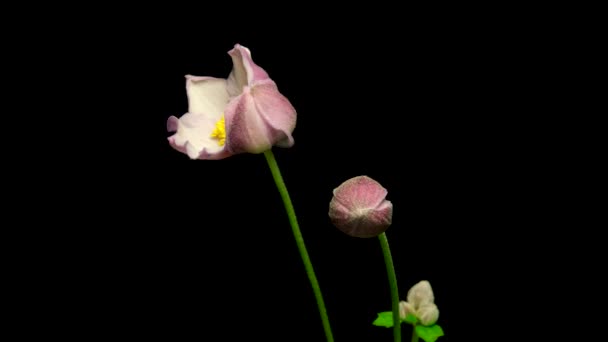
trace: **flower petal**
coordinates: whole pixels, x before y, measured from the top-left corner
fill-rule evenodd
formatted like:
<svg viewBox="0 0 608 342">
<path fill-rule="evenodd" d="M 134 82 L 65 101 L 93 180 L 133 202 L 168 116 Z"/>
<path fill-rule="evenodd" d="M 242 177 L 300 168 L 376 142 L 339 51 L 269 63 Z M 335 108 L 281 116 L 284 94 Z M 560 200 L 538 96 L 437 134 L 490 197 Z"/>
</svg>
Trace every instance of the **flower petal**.
<svg viewBox="0 0 608 342">
<path fill-rule="evenodd" d="M 271 148 L 272 144 L 270 139 L 269 128 L 257 110 L 253 99 L 249 93 L 244 93 L 231 101 L 226 108 L 225 112 L 226 134 L 226 147 L 234 154 L 247 152 L 248 153 L 259 153 L 267 150 Z"/>
<path fill-rule="evenodd" d="M 291 134 L 295 128 L 297 119 L 297 114 L 295 109 L 287 98 L 280 93 L 274 81 L 269 79 L 255 83 L 251 89 L 251 93 L 255 101 L 256 106 L 262 116 L 268 125 L 273 128 L 272 136 L 273 145 L 285 148 L 293 146 L 294 142 L 293 138 Z"/>
<path fill-rule="evenodd" d="M 354 211 L 345 211 L 340 209 L 340 204 L 336 201 L 332 200 L 330 203 L 329 217 L 334 225 L 343 232 L 350 236 L 362 238 L 369 238 L 377 236 L 385 231 L 390 227 L 392 219 L 392 204 L 387 201 L 387 205 L 381 210 L 369 209 L 365 209 Z"/>
<path fill-rule="evenodd" d="M 401 320 L 406 318 L 408 314 L 414 315 L 415 317 L 416 313 L 416 312 L 412 305 L 405 301 L 400 301 L 399 306 L 399 311 Z"/>
<path fill-rule="evenodd" d="M 222 159 L 231 155 L 223 146 L 219 146 L 217 140 L 211 138 L 211 133 L 215 127 L 215 121 L 201 114 L 186 113 L 179 119 L 172 115 L 168 120 L 167 127 L 169 132 L 176 131 L 174 135 L 168 138 L 170 145 L 179 151 L 186 154 L 192 159 Z"/>
<path fill-rule="evenodd" d="M 350 210 L 365 209 L 370 209 L 379 207 L 384 201 L 388 192 L 380 183 L 366 176 L 357 176 L 346 181 L 336 188 L 333 192 L 335 199 L 339 202 L 346 208 Z"/>
<path fill-rule="evenodd" d="M 385 200 L 382 204 L 375 208 L 369 211 L 367 215 L 367 221 L 376 228 L 376 232 L 371 236 L 376 236 L 380 234 L 388 229 L 392 223 L 393 206 L 390 201 Z"/>
<path fill-rule="evenodd" d="M 414 306 L 417 310 L 424 305 L 434 303 L 434 295 L 430 283 L 425 280 L 421 281 L 412 287 L 408 292 L 407 297 L 407 301 Z"/>
<path fill-rule="evenodd" d="M 422 325 L 428 326 L 432 325 L 437 322 L 439 315 L 439 311 L 437 307 L 433 302 L 429 304 L 425 304 L 420 307 L 417 311 L 417 317 Z"/>
<path fill-rule="evenodd" d="M 267 80 L 251 88 L 246 86 L 243 93 L 231 101 L 226 108 L 225 112 L 227 144 L 229 150 L 233 153 L 259 153 L 267 150 L 277 143 L 286 148 L 293 145 L 292 131 L 295 127 L 296 114 L 294 109 L 286 98 L 279 93 L 274 82 Z"/>
<path fill-rule="evenodd" d="M 232 59 L 233 63 L 233 68 L 227 80 L 227 87 L 230 97 L 235 97 L 241 94 L 245 86 L 251 85 L 256 81 L 268 79 L 269 77 L 265 70 L 255 64 L 252 60 L 250 50 L 238 44 L 236 44 L 233 49 L 228 52 Z"/>
<path fill-rule="evenodd" d="M 228 92 L 226 88 L 227 82 L 225 79 L 209 77 L 202 77 L 186 75 L 186 88 L 188 97 L 189 109 L 189 113 L 203 115 L 209 118 L 215 122 L 220 119 L 229 100 Z"/>
</svg>

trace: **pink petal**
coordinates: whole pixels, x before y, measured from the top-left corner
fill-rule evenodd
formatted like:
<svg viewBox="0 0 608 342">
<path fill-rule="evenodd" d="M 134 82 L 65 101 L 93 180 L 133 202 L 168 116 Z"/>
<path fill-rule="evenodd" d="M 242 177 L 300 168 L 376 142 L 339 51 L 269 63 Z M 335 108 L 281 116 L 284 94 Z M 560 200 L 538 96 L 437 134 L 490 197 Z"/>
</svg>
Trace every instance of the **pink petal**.
<svg viewBox="0 0 608 342">
<path fill-rule="evenodd" d="M 249 49 L 238 44 L 236 44 L 233 49 L 228 52 L 232 59 L 233 63 L 233 68 L 227 80 L 227 90 L 232 98 L 241 94 L 245 86 L 251 86 L 254 82 L 270 78 L 269 77 L 265 70 L 255 64 L 252 59 Z"/>
<path fill-rule="evenodd" d="M 360 211 L 347 216 L 341 216 L 335 215 L 335 207 L 330 206 L 329 216 L 334 226 L 348 235 L 361 238 L 369 238 L 377 236 L 387 230 L 391 226 L 392 206 L 389 201 L 389 206 L 383 210 L 379 211 L 370 210 L 370 212 Z"/>
<path fill-rule="evenodd" d="M 269 79 L 268 80 L 257 82 L 251 90 L 252 95 L 255 101 L 256 106 L 266 123 L 272 127 L 273 136 L 271 139 L 274 145 L 286 148 L 293 146 L 294 142 L 293 138 L 291 134 L 295 128 L 297 119 L 297 114 L 295 109 L 286 97 L 279 92 L 276 83 Z"/>
<path fill-rule="evenodd" d="M 296 112 L 287 99 L 279 93 L 273 81 L 267 79 L 251 88 L 246 87 L 243 93 L 229 103 L 225 110 L 226 130 L 227 137 L 226 142 L 229 150 L 233 153 L 260 153 L 269 149 L 277 143 L 285 147 L 293 146 L 293 140 L 291 133 L 295 126 Z"/>
<path fill-rule="evenodd" d="M 230 102 L 225 111 L 226 135 L 226 145 L 228 150 L 235 154 L 240 153 L 260 153 L 271 148 L 272 144 L 270 139 L 269 128 L 258 112 L 252 97 L 247 91 L 234 99 Z"/>
<path fill-rule="evenodd" d="M 177 117 L 173 116 L 171 116 L 167 121 L 167 131 L 169 132 L 173 132 L 177 131 L 178 127 L 179 120 Z"/>
<path fill-rule="evenodd" d="M 334 198 L 348 209 L 352 210 L 361 209 L 369 209 L 378 207 L 385 199 L 387 194 L 387 190 L 374 180 L 366 176 L 359 176 L 347 180 L 334 190 Z"/>
</svg>

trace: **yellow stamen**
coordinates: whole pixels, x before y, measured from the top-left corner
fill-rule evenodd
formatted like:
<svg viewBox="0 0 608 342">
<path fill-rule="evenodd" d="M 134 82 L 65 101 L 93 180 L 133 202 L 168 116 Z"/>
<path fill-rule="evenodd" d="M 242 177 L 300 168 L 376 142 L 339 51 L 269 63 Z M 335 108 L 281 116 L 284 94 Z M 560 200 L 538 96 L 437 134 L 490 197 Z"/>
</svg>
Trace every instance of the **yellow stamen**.
<svg viewBox="0 0 608 342">
<path fill-rule="evenodd" d="M 225 143 L 226 134 L 225 131 L 225 121 L 223 113 L 221 117 L 216 123 L 215 128 L 211 134 L 210 137 L 218 140 L 218 145 L 222 147 Z"/>
</svg>

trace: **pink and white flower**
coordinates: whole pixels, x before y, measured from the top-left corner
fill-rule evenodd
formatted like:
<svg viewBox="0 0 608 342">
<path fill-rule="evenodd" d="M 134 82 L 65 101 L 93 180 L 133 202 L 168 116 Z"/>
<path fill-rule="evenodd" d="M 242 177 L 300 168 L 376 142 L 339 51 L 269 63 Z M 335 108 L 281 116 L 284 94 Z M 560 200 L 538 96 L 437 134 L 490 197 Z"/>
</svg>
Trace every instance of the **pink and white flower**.
<svg viewBox="0 0 608 342">
<path fill-rule="evenodd" d="M 276 145 L 280 147 L 291 147 L 294 142 L 292 135 L 296 122 L 296 112 L 289 100 L 280 93 L 274 81 L 270 79 L 266 71 L 253 62 L 249 49 L 237 44 L 229 53 L 233 62 L 233 68 L 227 79 L 186 75 L 186 86 L 189 107 L 188 112 L 179 118 L 172 116 L 168 119 L 167 126 L 168 132 L 177 132 L 167 139 L 176 150 L 187 154 L 191 159 L 222 159 L 238 153 L 261 153 Z"/>
</svg>

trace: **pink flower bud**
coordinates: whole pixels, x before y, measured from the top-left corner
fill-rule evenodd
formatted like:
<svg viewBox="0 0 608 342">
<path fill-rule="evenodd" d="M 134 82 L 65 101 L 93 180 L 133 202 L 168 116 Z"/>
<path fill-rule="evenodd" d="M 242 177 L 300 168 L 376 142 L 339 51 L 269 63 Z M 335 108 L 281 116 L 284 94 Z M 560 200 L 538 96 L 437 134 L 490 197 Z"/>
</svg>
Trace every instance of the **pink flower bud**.
<svg viewBox="0 0 608 342">
<path fill-rule="evenodd" d="M 329 216 L 333 224 L 340 230 L 349 235 L 356 237 L 367 238 L 376 236 L 384 232 L 390 225 L 392 221 L 392 213 L 393 207 L 391 202 L 386 200 L 387 190 L 374 180 L 366 176 L 358 176 L 346 181 L 333 191 L 333 197 L 330 203 L 329 212 Z"/>
<path fill-rule="evenodd" d="M 289 100 L 280 93 L 276 85 L 264 70 L 253 62 L 249 49 L 237 44 L 229 53 L 233 62 L 233 69 L 227 79 L 207 77 L 186 76 L 187 80 L 186 84 L 189 106 L 188 112 L 179 119 L 173 116 L 168 119 L 167 126 L 168 132 L 177 132 L 167 140 L 177 150 L 186 154 L 192 159 L 222 159 L 238 153 L 260 153 L 270 149 L 274 145 L 281 147 L 291 147 L 294 142 L 291 134 L 296 125 L 296 112 Z"/>
</svg>

